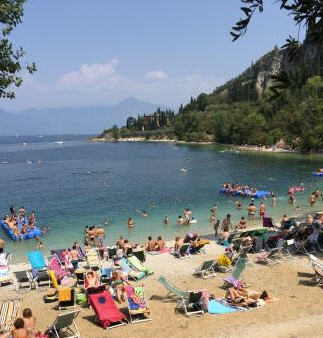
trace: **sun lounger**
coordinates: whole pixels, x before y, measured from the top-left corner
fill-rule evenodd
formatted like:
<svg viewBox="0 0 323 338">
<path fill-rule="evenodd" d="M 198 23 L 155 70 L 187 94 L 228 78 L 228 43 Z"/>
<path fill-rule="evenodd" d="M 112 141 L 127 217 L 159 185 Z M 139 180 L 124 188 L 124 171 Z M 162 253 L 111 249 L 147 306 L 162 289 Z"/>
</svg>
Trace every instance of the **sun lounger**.
<svg viewBox="0 0 323 338">
<path fill-rule="evenodd" d="M 199 315 L 203 315 L 204 311 L 202 305 L 202 292 L 189 292 L 189 295 L 181 298 L 177 304 L 175 311 L 176 310 L 183 309 L 186 316 Z"/>
<path fill-rule="evenodd" d="M 195 275 L 199 275 L 204 279 L 216 276 L 216 272 L 215 274 L 216 268 L 216 263 L 214 260 L 210 260 L 202 263 L 200 267 L 195 270 L 193 274 Z"/>
<path fill-rule="evenodd" d="M 75 290 L 72 288 L 65 288 L 61 287 L 57 289 L 58 295 L 58 310 L 64 310 L 72 307 L 74 308 L 76 304 L 75 297 Z"/>
<path fill-rule="evenodd" d="M 141 263 L 144 263 L 146 261 L 146 257 L 145 252 L 144 250 L 133 250 L 133 253 L 132 254 L 138 258 Z"/>
<path fill-rule="evenodd" d="M 12 278 L 10 273 L 9 266 L 0 266 L 0 286 L 2 286 L 4 284 L 8 284 L 12 282 Z"/>
<path fill-rule="evenodd" d="M 101 267 L 101 261 L 97 250 L 95 249 L 90 249 L 87 253 L 86 259 L 87 261 L 88 266 L 92 269 L 100 269 Z"/>
<path fill-rule="evenodd" d="M 312 254 L 310 254 L 308 255 L 313 269 L 315 274 L 315 275 L 314 279 L 316 283 L 318 283 L 319 286 L 323 286 L 323 261 L 322 261 Z"/>
<path fill-rule="evenodd" d="M 146 298 L 145 300 L 144 290 L 143 286 L 138 286 L 134 287 L 130 285 L 125 286 L 127 301 L 130 320 L 131 323 L 137 323 L 141 322 L 150 321 L 151 319 L 150 314 L 150 310 L 147 303 Z"/>
<path fill-rule="evenodd" d="M 136 270 L 140 272 L 144 272 L 146 275 L 150 275 L 153 274 L 153 271 L 152 271 L 143 265 L 140 261 L 136 256 L 130 256 L 132 257 L 128 257 L 128 262 L 129 262 L 131 267 L 132 267 Z"/>
<path fill-rule="evenodd" d="M 121 269 L 124 273 L 128 275 L 128 278 L 135 280 L 139 280 L 145 277 L 146 277 L 146 273 L 133 270 L 129 265 L 127 259 L 125 258 L 121 258 L 118 263 Z"/>
<path fill-rule="evenodd" d="M 109 328 L 114 328 L 123 325 L 127 324 L 127 320 L 125 315 L 119 310 L 114 301 L 110 293 L 106 289 L 102 292 L 98 293 L 89 295 L 89 302 L 91 306 L 95 312 L 97 319 L 102 327 L 106 329 Z"/>
<path fill-rule="evenodd" d="M 100 282 L 103 284 L 110 284 L 112 276 L 113 269 L 110 267 L 103 267 L 102 269 L 101 267 L 101 271 Z"/>
<path fill-rule="evenodd" d="M 47 333 L 50 337 L 54 337 L 58 338 L 62 337 L 71 338 L 81 338 L 81 336 L 77 326 L 75 320 L 79 314 L 80 311 L 74 311 L 72 312 L 62 313 L 58 315 L 54 322 L 48 330 Z"/>
<path fill-rule="evenodd" d="M 189 292 L 188 291 L 184 291 L 178 288 L 169 282 L 165 277 L 161 276 L 160 276 L 158 280 L 166 289 L 168 292 L 167 297 L 173 297 L 175 296 L 177 298 L 186 298 L 189 296 Z"/>
<path fill-rule="evenodd" d="M 28 291 L 32 289 L 32 276 L 30 272 L 31 271 L 16 271 L 18 272 L 14 272 L 14 274 L 16 281 L 15 280 L 16 291 L 20 291 L 21 289 L 26 290 Z"/>
<path fill-rule="evenodd" d="M 48 268 L 53 271 L 54 271 L 55 275 L 58 280 L 61 280 L 64 276 L 69 275 L 69 272 L 64 269 L 62 265 L 60 260 L 57 255 L 54 255 L 49 258 Z"/>
<path fill-rule="evenodd" d="M 33 270 L 40 270 L 47 269 L 47 266 L 44 255 L 43 254 L 41 251 L 33 251 L 28 253 L 27 252 L 27 256 L 31 266 Z"/>
<path fill-rule="evenodd" d="M 19 298 L 14 300 L 10 300 L 3 303 L 2 304 L 0 310 L 0 330 L 3 331 L 9 331 L 12 329 L 14 321 L 18 316 L 19 311 L 21 306 L 21 302 Z"/>
<path fill-rule="evenodd" d="M 240 256 L 239 257 L 233 269 L 232 274 L 232 275 L 224 279 L 224 286 L 227 287 L 234 285 L 240 281 L 240 277 L 246 266 L 247 260 L 247 258 Z"/>
</svg>

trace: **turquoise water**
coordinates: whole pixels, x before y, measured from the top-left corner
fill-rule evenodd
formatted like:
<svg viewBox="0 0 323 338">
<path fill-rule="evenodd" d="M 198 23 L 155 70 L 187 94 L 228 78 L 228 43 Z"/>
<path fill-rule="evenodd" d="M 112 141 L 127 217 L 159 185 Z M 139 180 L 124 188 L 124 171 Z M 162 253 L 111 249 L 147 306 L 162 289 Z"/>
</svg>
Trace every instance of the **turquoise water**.
<svg viewBox="0 0 323 338">
<path fill-rule="evenodd" d="M 289 186 L 304 183 L 306 192 L 298 194 L 297 204 L 301 207 L 299 214 L 309 210 L 307 199 L 310 192 L 318 188 L 323 190 L 323 177 L 314 177 L 310 173 L 318 167 L 323 167 L 323 159 L 319 156 L 303 156 L 294 154 L 240 153 L 212 145 L 180 145 L 157 143 L 88 143 L 85 138 L 70 138 L 61 145 L 53 142 L 64 138 L 45 138 L 29 138 L 27 144 L 23 145 L 23 139 L 0 139 L 0 162 L 9 162 L 0 164 L 0 211 L 2 215 L 6 214 L 10 205 L 23 206 L 29 210 L 36 209 L 39 224 L 49 226 L 51 230 L 44 238 L 46 248 L 70 247 L 74 240 L 81 240 L 85 225 L 103 224 L 107 217 L 111 222 L 105 226 L 108 244 L 113 243 L 121 234 L 133 241 L 144 241 L 148 235 L 156 236 L 161 235 L 168 239 L 191 230 L 203 233 L 210 233 L 212 229 L 208 221 L 210 208 L 215 202 L 218 206 L 220 218 L 231 212 L 234 221 L 238 221 L 241 216 L 246 214 L 248 199 L 241 199 L 244 206 L 242 211 L 235 210 L 234 198 L 218 194 L 220 186 L 225 182 L 237 182 L 251 184 L 260 189 L 274 191 L 278 198 L 277 206 L 273 209 L 267 201 L 268 214 L 280 219 L 283 213 L 295 214 L 295 209 L 287 205 L 287 190 Z M 176 226 L 176 219 L 186 207 L 191 208 L 199 223 L 189 226 Z M 8 241 L 9 250 L 14 251 L 17 257 L 21 257 L 29 250 L 35 248 L 36 242 L 32 240 L 16 243 Z M 127 217 L 134 217 L 137 227 L 129 230 L 127 226 Z M 141 217 L 137 210 L 148 210 L 149 217 Z M 165 226 L 162 221 L 167 214 L 172 222 Z M 323 208 L 323 201 L 314 206 L 315 210 Z M 181 172 L 180 168 L 187 168 L 187 172 Z"/>
</svg>

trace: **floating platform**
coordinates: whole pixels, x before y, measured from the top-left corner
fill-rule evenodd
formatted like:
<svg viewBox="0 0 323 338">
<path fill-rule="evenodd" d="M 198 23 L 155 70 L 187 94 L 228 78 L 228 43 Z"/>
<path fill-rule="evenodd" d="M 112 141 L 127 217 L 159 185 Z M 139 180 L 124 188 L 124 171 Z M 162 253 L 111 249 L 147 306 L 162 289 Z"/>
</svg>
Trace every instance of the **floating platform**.
<svg viewBox="0 0 323 338">
<path fill-rule="evenodd" d="M 33 229 L 28 231 L 24 234 L 18 235 L 14 234 L 14 233 L 6 223 L 2 220 L 1 219 L 0 224 L 2 228 L 6 233 L 9 238 L 14 241 L 23 240 L 34 239 L 34 238 L 42 236 L 43 233 L 42 232 L 38 227 L 36 227 Z"/>
</svg>

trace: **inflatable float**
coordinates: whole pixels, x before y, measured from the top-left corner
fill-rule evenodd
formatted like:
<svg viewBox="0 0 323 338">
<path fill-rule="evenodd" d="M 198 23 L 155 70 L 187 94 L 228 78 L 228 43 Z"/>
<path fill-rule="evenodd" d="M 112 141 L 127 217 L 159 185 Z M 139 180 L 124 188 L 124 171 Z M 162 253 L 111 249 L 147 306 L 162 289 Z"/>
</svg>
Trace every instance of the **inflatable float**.
<svg viewBox="0 0 323 338">
<path fill-rule="evenodd" d="M 253 193 L 250 191 L 232 191 L 229 189 L 222 188 L 219 193 L 230 194 L 234 196 L 252 197 L 255 198 L 263 198 L 267 197 L 271 195 L 271 192 L 263 190 L 258 190 L 254 193 Z"/>
<path fill-rule="evenodd" d="M 315 176 L 323 176 L 323 172 L 313 172 L 312 175 Z"/>
<path fill-rule="evenodd" d="M 34 239 L 34 238 L 42 236 L 43 232 L 37 227 L 31 230 L 29 230 L 24 234 L 16 235 L 2 219 L 0 222 L 0 224 L 1 226 L 8 236 L 9 237 L 14 241 L 21 240 Z"/>
</svg>

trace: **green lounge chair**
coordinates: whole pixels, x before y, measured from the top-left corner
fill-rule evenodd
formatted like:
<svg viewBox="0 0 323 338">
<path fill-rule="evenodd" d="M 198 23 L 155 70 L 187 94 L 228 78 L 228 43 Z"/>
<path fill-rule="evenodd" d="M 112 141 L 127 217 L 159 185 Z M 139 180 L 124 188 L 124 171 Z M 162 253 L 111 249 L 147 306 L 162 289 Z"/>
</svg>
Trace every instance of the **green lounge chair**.
<svg viewBox="0 0 323 338">
<path fill-rule="evenodd" d="M 168 292 L 167 297 L 173 297 L 175 296 L 177 298 L 188 298 L 190 293 L 191 292 L 181 290 L 176 287 L 169 282 L 165 277 L 161 276 L 160 276 L 158 280 L 166 289 Z"/>
<path fill-rule="evenodd" d="M 81 338 L 81 336 L 77 326 L 75 322 L 75 320 L 78 315 L 80 311 L 72 311 L 74 312 L 63 313 L 58 315 L 54 322 L 48 330 L 48 334 L 49 333 L 51 337 L 55 337 L 60 338 L 60 337 L 73 338 Z"/>
<path fill-rule="evenodd" d="M 216 263 L 214 260 L 210 260 L 208 261 L 204 261 L 200 266 L 200 267 L 195 270 L 193 274 L 195 275 L 199 275 L 204 279 L 216 276 L 215 269 L 216 271 Z"/>
<path fill-rule="evenodd" d="M 140 261 L 136 256 L 130 256 L 132 257 L 128 257 L 128 261 L 133 268 L 140 272 L 144 272 L 146 275 L 150 275 L 153 274 L 153 271 L 152 271 L 143 265 Z"/>
</svg>

